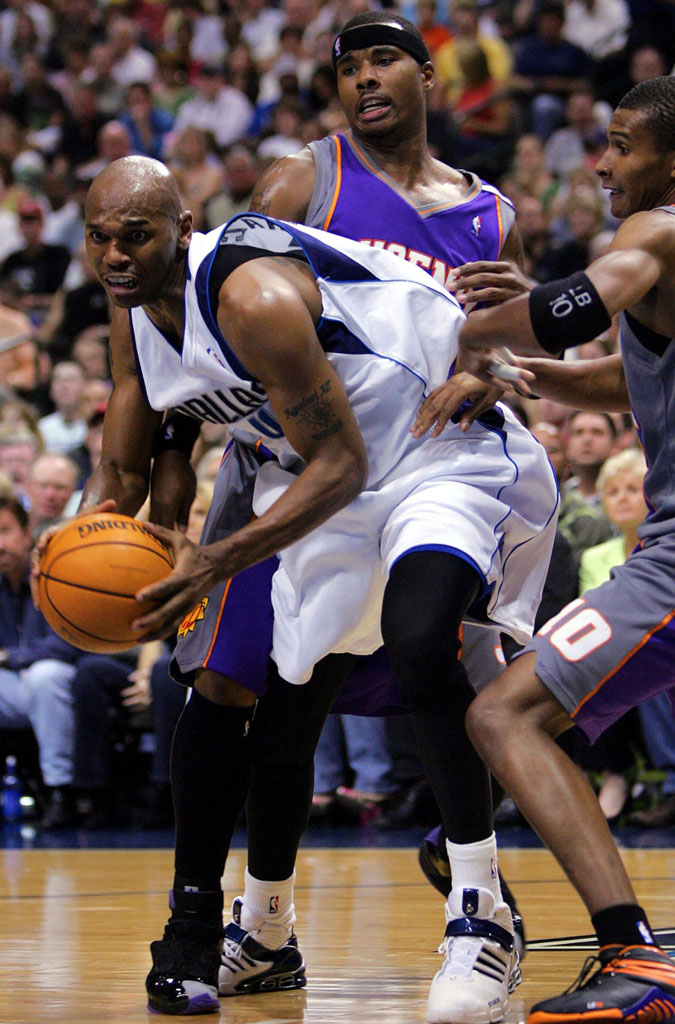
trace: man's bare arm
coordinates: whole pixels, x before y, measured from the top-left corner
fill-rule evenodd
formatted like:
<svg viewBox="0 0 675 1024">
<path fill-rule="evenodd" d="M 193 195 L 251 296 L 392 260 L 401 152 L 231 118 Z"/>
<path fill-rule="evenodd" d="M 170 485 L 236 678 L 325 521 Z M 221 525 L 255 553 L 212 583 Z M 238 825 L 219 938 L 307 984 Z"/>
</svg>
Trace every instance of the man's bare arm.
<svg viewBox="0 0 675 1024">
<path fill-rule="evenodd" d="M 618 230 L 607 254 L 590 265 L 586 272 L 610 317 L 639 303 L 658 283 L 671 264 L 675 250 L 675 231 L 668 215 L 654 211 L 636 214 L 623 223 Z M 487 353 L 490 349 L 505 345 L 518 354 L 537 357 L 550 355 L 537 341 L 530 319 L 529 296 L 515 298 L 500 306 L 472 313 L 461 331 L 462 366 L 474 372 L 480 369 L 475 360 L 466 359 L 469 365 L 462 365 L 468 353 Z M 592 339 L 570 336 L 570 345 L 580 344 Z M 659 330 L 659 324 L 648 324 L 654 330 Z"/>
<path fill-rule="evenodd" d="M 315 185 L 315 166 L 313 156 L 307 147 L 299 152 L 279 160 L 263 173 L 256 186 L 251 203 L 251 210 L 272 217 L 304 223 Z"/>
<path fill-rule="evenodd" d="M 282 430 L 306 467 L 265 513 L 223 540 L 198 548 L 179 535 L 151 525 L 150 529 L 173 549 L 176 559 L 175 570 L 167 579 L 139 593 L 139 598 L 160 601 L 158 608 L 135 624 L 146 640 L 161 637 L 174 630 L 186 612 L 220 580 L 233 575 L 279 551 L 317 527 L 356 497 L 367 479 L 367 457 L 364 443 L 343 387 L 320 346 L 314 326 L 322 308 L 314 277 L 292 261 L 265 258 L 241 265 L 229 276 L 220 291 L 218 325 L 242 364 L 262 384 Z"/>
<path fill-rule="evenodd" d="M 80 509 L 97 504 L 106 499 L 114 499 L 120 512 L 134 516 L 147 497 L 153 437 L 163 415 L 150 408 L 145 399 L 137 375 L 127 311 L 119 309 L 114 312 L 111 326 L 110 343 L 111 363 L 114 388 L 105 413 L 103 433 L 103 452 L 100 464 L 86 483 L 83 493 Z"/>
<path fill-rule="evenodd" d="M 539 359 L 519 358 L 518 363 L 534 374 L 534 380 L 530 385 L 533 395 L 551 400 L 578 409 L 603 412 L 630 412 L 630 406 L 621 356 L 615 354 L 604 358 L 564 361 L 549 359 Z"/>
</svg>

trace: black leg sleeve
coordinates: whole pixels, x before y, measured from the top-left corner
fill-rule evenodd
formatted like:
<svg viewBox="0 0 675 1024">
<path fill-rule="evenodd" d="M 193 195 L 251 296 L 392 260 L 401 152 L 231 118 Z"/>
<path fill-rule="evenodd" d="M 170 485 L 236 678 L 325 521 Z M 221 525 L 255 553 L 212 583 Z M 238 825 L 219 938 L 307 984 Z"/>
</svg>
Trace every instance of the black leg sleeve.
<svg viewBox="0 0 675 1024">
<path fill-rule="evenodd" d="M 175 873 L 183 879 L 190 879 L 201 888 L 219 889 L 233 832 L 245 802 L 250 776 L 250 752 L 249 733 L 254 707 L 241 708 L 215 704 L 193 690 L 177 724 L 171 755 L 171 774 L 176 828 Z"/>
<path fill-rule="evenodd" d="M 277 675 L 271 679 L 268 691 L 259 703 L 252 732 L 253 758 L 250 789 L 247 806 L 248 840 L 248 869 L 255 878 L 273 881 L 288 878 L 293 872 L 299 843 L 307 823 L 313 790 L 313 763 L 314 753 L 324 722 L 332 704 L 352 670 L 356 659 L 351 655 L 330 655 L 317 665 L 310 681 L 302 685 L 290 685 Z"/>
<path fill-rule="evenodd" d="M 489 774 L 472 746 L 465 729 L 465 715 L 474 693 L 464 668 L 458 660 L 459 645 L 458 640 L 459 627 L 466 610 L 479 594 L 480 579 L 474 568 L 462 558 L 446 552 L 423 550 L 403 556 L 393 567 L 385 593 L 382 622 L 383 634 L 394 670 L 400 682 L 404 701 L 413 714 L 422 762 L 439 807 L 447 836 L 455 843 L 468 843 L 487 838 L 492 830 L 492 810 Z"/>
</svg>

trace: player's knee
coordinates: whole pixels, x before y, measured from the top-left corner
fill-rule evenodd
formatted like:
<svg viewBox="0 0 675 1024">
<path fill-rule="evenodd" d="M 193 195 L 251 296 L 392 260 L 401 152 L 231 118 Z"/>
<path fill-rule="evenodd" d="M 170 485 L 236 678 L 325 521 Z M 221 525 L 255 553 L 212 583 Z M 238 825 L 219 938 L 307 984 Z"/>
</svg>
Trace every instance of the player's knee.
<svg viewBox="0 0 675 1024">
<path fill-rule="evenodd" d="M 256 703 L 257 695 L 236 681 L 209 669 L 202 669 L 197 671 L 195 678 L 194 687 L 204 698 L 216 704 L 237 707 L 249 707 Z"/>
<path fill-rule="evenodd" d="M 469 706 L 466 716 L 466 728 L 473 745 L 486 763 L 490 763 L 490 759 L 496 756 L 503 742 L 509 734 L 509 724 L 513 711 L 503 699 L 495 686 L 489 685 L 478 694 Z"/>
</svg>

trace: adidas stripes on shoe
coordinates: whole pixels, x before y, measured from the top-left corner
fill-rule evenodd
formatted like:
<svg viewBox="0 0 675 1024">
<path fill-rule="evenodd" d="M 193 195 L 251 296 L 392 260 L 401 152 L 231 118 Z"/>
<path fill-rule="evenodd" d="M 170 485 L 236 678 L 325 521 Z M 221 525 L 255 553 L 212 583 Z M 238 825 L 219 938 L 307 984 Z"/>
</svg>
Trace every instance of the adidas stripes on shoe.
<svg viewBox="0 0 675 1024">
<path fill-rule="evenodd" d="M 487 889 L 464 889 L 451 891 L 446 908 L 447 925 L 443 942 L 438 950 L 444 954 L 443 964 L 432 981 L 427 1008 L 428 1024 L 493 1024 L 505 1016 L 509 1003 L 509 994 L 521 981 L 518 953 L 515 949 L 511 911 L 506 904 L 495 905 L 494 897 Z"/>
</svg>

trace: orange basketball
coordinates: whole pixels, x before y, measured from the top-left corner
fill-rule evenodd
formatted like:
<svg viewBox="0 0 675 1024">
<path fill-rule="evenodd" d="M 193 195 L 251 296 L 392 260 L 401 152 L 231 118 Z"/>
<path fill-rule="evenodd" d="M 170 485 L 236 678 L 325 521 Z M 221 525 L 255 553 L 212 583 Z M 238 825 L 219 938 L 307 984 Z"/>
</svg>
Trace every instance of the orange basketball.
<svg viewBox="0 0 675 1024">
<path fill-rule="evenodd" d="M 97 653 L 108 653 L 132 648 L 140 642 L 139 634 L 132 632 L 131 623 L 152 609 L 153 602 L 138 602 L 133 595 L 143 587 L 159 581 L 171 572 L 173 563 L 170 551 L 146 530 L 142 523 L 130 517 L 111 513 L 94 513 L 71 520 L 53 535 L 41 558 L 38 588 L 40 608 L 48 622 L 61 637 L 82 650 Z"/>
</svg>

